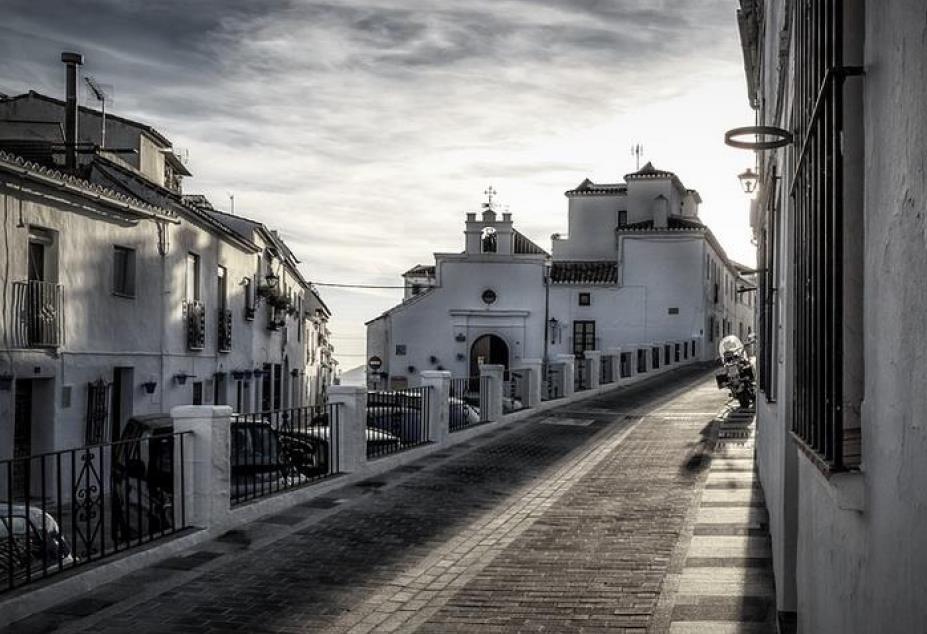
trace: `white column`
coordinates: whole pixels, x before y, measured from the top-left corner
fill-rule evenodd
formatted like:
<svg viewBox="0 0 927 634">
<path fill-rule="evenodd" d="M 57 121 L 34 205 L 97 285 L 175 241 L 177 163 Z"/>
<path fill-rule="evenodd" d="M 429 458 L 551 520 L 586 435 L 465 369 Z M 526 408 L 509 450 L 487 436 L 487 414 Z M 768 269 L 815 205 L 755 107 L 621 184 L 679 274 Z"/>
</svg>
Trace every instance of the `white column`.
<svg viewBox="0 0 927 634">
<path fill-rule="evenodd" d="M 367 394 L 366 387 L 360 386 L 332 385 L 328 390 L 328 402 L 338 408 L 338 443 L 339 467 L 342 472 L 347 473 L 355 472 L 364 466 L 366 462 Z"/>
<path fill-rule="evenodd" d="M 622 349 L 621 347 L 610 347 L 606 349 L 606 355 L 608 355 L 613 383 L 617 385 L 622 381 L 620 369 L 620 365 Z"/>
<path fill-rule="evenodd" d="M 481 406 L 485 402 L 486 413 L 483 417 L 488 421 L 496 421 L 502 416 L 503 378 L 505 369 L 503 365 L 480 365 L 481 390 L 484 386 L 488 393 L 484 399 L 481 395 Z M 488 380 L 484 380 L 483 377 L 488 377 Z"/>
<path fill-rule="evenodd" d="M 532 408 L 537 407 L 541 402 L 541 398 L 544 378 L 543 375 L 543 361 L 540 359 L 522 359 L 519 363 L 517 369 L 526 372 L 526 389 L 527 407 Z"/>
<path fill-rule="evenodd" d="M 187 524 L 203 528 L 214 528 L 227 522 L 230 509 L 230 429 L 232 408 L 228 406 L 175 406 L 171 411 L 174 432 L 191 432 L 183 437 L 183 470 L 184 480 L 181 486 L 179 468 L 174 468 L 175 491 L 183 491 L 182 499 L 175 502 L 175 525 L 180 525 L 180 513 L 181 503 Z M 174 447 L 175 465 L 180 465 L 180 441 Z"/>
<path fill-rule="evenodd" d="M 421 383 L 422 387 L 431 388 L 428 398 L 429 412 L 429 440 L 439 445 L 445 443 L 449 434 L 449 403 L 451 373 L 447 371 L 433 371 L 429 370 L 420 372 Z"/>
<path fill-rule="evenodd" d="M 562 393 L 565 398 L 573 395 L 575 390 L 575 355 L 567 353 L 562 353 L 555 356 L 556 363 L 562 365 Z"/>
<path fill-rule="evenodd" d="M 601 362 L 602 352 L 598 350 L 586 350 L 584 353 L 584 360 L 588 363 L 589 369 L 589 389 L 597 389 L 601 384 Z"/>
</svg>

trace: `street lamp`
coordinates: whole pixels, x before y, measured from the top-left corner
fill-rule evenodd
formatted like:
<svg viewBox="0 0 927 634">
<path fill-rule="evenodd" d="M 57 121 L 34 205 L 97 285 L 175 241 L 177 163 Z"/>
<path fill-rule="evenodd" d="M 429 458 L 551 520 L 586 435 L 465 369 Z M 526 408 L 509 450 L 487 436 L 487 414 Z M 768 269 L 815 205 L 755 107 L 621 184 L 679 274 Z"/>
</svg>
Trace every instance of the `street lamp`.
<svg viewBox="0 0 927 634">
<path fill-rule="evenodd" d="M 748 195 L 753 193 L 756 191 L 758 184 L 758 176 L 751 168 L 747 168 L 745 171 L 738 175 L 738 178 L 741 184 L 743 191 Z"/>
<path fill-rule="evenodd" d="M 268 287 L 272 289 L 276 287 L 279 281 L 279 277 L 272 271 L 271 271 L 265 276 L 265 280 Z"/>
</svg>

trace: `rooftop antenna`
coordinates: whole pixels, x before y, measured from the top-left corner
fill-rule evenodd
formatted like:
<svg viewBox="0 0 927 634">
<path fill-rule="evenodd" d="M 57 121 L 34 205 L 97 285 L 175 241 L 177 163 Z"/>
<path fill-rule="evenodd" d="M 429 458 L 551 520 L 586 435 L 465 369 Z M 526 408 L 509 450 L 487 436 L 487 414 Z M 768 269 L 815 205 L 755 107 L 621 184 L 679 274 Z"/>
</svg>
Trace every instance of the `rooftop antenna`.
<svg viewBox="0 0 927 634">
<path fill-rule="evenodd" d="M 100 147 L 106 149 L 106 105 L 107 101 L 112 101 L 112 86 L 100 84 L 94 77 L 89 75 L 84 78 L 94 98 L 100 103 L 101 113 L 101 140 Z"/>
<path fill-rule="evenodd" d="M 235 209 L 234 206 L 235 198 L 234 193 L 230 192 L 228 192 L 228 196 L 230 200 L 230 213 L 234 214 Z"/>
<path fill-rule="evenodd" d="M 636 159 L 636 170 L 639 171 L 640 169 L 640 165 L 641 157 L 643 153 L 643 146 L 639 143 L 631 146 L 631 153 Z"/>
</svg>

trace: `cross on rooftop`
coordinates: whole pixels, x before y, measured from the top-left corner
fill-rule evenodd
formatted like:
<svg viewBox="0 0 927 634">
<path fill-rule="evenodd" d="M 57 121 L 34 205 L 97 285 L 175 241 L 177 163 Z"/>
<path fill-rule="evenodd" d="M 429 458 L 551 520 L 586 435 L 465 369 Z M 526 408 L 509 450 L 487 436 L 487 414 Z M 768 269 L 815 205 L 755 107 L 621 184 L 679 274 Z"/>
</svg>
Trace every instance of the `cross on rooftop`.
<svg viewBox="0 0 927 634">
<path fill-rule="evenodd" d="M 493 198 L 498 192 L 490 185 L 485 191 L 484 189 L 484 194 L 487 195 L 487 202 L 482 205 L 486 208 L 493 208 Z"/>
</svg>

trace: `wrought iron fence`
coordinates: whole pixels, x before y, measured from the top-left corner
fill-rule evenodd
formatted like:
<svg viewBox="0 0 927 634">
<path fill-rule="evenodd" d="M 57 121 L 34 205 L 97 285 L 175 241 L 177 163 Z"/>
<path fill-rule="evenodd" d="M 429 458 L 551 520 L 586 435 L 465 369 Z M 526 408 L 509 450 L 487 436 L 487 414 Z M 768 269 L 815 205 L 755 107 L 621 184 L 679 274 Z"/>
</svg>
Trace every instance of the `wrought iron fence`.
<svg viewBox="0 0 927 634">
<path fill-rule="evenodd" d="M 612 356 L 604 355 L 600 359 L 600 384 L 606 384 L 614 382 Z"/>
<path fill-rule="evenodd" d="M 218 350 L 221 352 L 227 352 L 231 350 L 232 346 L 232 311 L 228 309 L 221 309 L 218 314 Z"/>
<path fill-rule="evenodd" d="M 488 408 L 485 402 L 488 398 L 488 385 L 489 377 L 477 377 L 451 379 L 450 386 L 449 411 L 449 432 L 455 432 L 487 421 Z"/>
<path fill-rule="evenodd" d="M 543 400 L 553 400 L 563 397 L 563 387 L 564 373 L 562 364 L 547 365 L 545 374 Z"/>
<path fill-rule="evenodd" d="M 429 411 L 431 388 L 426 386 L 395 391 L 368 392 L 367 406 L 366 453 L 368 459 L 380 457 L 428 443 L 430 438 Z"/>
<path fill-rule="evenodd" d="M 637 373 L 646 373 L 647 371 L 646 350 L 640 347 L 637 351 Z"/>
<path fill-rule="evenodd" d="M 205 349 L 206 321 L 205 306 L 202 301 L 194 300 L 186 301 L 186 322 L 187 346 L 189 350 L 201 350 Z"/>
<path fill-rule="evenodd" d="M 62 287 L 55 283 L 31 280 L 27 281 L 15 282 L 13 286 L 13 313 L 16 317 L 13 329 L 14 345 L 18 347 L 57 347 L 63 344 L 64 335 Z"/>
<path fill-rule="evenodd" d="M 185 484 L 184 455 L 192 449 L 192 432 L 173 432 L 168 429 L 150 431 L 119 441 L 0 461 L 0 490 L 6 497 L 0 500 L 0 592 L 8 591 L 74 567 L 89 563 L 172 534 L 188 526 L 185 510 Z"/>
<path fill-rule="evenodd" d="M 660 366 L 660 347 L 651 347 L 651 354 L 652 368 L 657 370 Z"/>
<path fill-rule="evenodd" d="M 528 388 L 529 372 L 514 370 L 507 373 L 507 377 L 503 382 L 503 391 L 502 410 L 503 414 L 519 411 L 528 408 Z"/>
<path fill-rule="evenodd" d="M 233 505 L 302 486 L 339 473 L 340 404 L 329 404 L 234 415 L 231 422 L 230 463 L 230 498 Z"/>
</svg>

